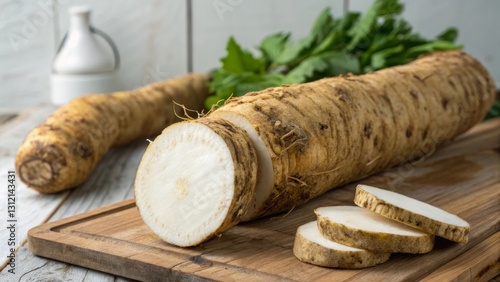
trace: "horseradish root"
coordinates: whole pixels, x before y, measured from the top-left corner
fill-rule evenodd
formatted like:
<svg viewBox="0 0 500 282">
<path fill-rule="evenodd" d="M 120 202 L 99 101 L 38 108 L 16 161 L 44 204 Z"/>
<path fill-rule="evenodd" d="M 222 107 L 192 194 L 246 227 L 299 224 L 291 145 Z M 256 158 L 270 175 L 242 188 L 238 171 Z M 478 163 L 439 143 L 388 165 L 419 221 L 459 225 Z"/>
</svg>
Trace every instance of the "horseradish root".
<svg viewBox="0 0 500 282">
<path fill-rule="evenodd" d="M 364 185 L 357 185 L 354 202 L 359 206 L 379 214 L 392 220 L 397 221 L 424 231 L 456 242 L 467 243 L 470 226 L 466 221 L 457 216 L 436 207 L 409 197 L 390 191 Z"/>
<path fill-rule="evenodd" d="M 318 228 L 320 233 L 326 238 L 339 243 L 349 246 L 378 252 L 403 253 L 414 253 L 412 254 L 425 253 L 431 251 L 434 245 L 434 236 L 422 231 L 384 217 L 371 211 L 355 206 L 333 206 L 331 207 L 320 207 L 315 210 L 318 220 Z"/>
<path fill-rule="evenodd" d="M 301 261 L 321 266 L 343 268 L 361 268 L 368 267 L 383 263 L 389 259 L 391 253 L 385 252 L 375 252 L 356 248 L 343 245 L 327 239 L 320 234 L 317 227 L 317 222 L 313 221 L 300 226 L 297 230 L 294 243 L 293 252 L 296 257 Z"/>
<path fill-rule="evenodd" d="M 247 130 L 257 150 L 259 162 L 259 172 L 255 208 L 245 216 L 247 220 L 288 210 L 324 193 L 330 189 L 365 177 L 398 164 L 424 157 L 432 153 L 439 144 L 449 141 L 483 119 L 495 99 L 495 85 L 490 75 L 480 63 L 464 52 L 442 52 L 423 57 L 411 63 L 359 76 L 335 77 L 304 84 L 271 88 L 232 99 L 210 116 L 226 119 Z"/>
<path fill-rule="evenodd" d="M 406 65 L 391 68 L 360 76 L 335 77 L 298 85 L 288 85 L 251 93 L 228 101 L 225 105 L 202 119 L 205 126 L 211 132 L 194 130 L 198 121 L 178 124 L 171 130 L 167 129 L 151 144 L 139 166 L 136 184 L 136 200 L 145 207 L 155 200 L 155 208 L 141 214 L 146 222 L 155 223 L 172 211 L 186 206 L 197 207 L 199 199 L 192 197 L 165 199 L 177 195 L 177 184 L 167 179 L 178 179 L 179 174 L 209 175 L 218 174 L 222 165 L 214 165 L 220 162 L 224 165 L 224 171 L 230 171 L 228 152 L 224 153 L 226 161 L 219 160 L 221 154 L 209 149 L 201 151 L 194 148 L 206 144 L 205 133 L 214 138 L 220 133 L 210 125 L 226 119 L 228 126 L 235 132 L 222 137 L 226 144 L 232 140 L 255 151 L 257 166 L 247 166 L 248 152 L 237 150 L 232 156 L 233 168 L 243 165 L 235 174 L 254 175 L 257 169 L 256 193 L 246 210 L 240 210 L 242 214 L 223 214 L 234 218 L 231 224 L 289 210 L 318 196 L 333 188 L 371 175 L 389 167 L 429 155 L 439 144 L 449 141 L 483 119 L 495 99 L 495 86 L 491 77 L 480 63 L 464 52 L 445 52 L 426 56 Z M 193 143 L 182 153 L 190 156 L 179 158 L 179 153 L 172 160 L 170 150 L 176 150 L 161 140 L 177 140 L 179 135 L 188 133 Z M 231 174 L 226 174 L 224 182 L 208 181 L 211 193 L 218 195 L 227 191 L 244 191 L 235 181 L 229 183 Z M 195 231 L 210 235 L 219 232 L 219 223 L 212 224 L 208 217 L 196 217 L 195 223 L 201 227 Z M 190 228 L 191 222 L 174 219 L 166 233 Z M 199 190 L 202 185 L 185 185 L 188 196 Z M 201 239 L 211 237 L 194 234 L 198 239 L 184 242 L 199 243 Z M 183 161 L 182 170 L 170 163 Z M 147 199 L 141 199 L 148 188 L 152 191 Z M 165 239 L 161 230 L 156 226 L 153 231 Z M 162 181 L 151 180 L 144 182 L 140 179 L 156 179 L 159 174 Z M 239 201 L 240 193 L 233 193 L 234 201 Z M 163 147 L 154 144 L 162 141 Z M 180 242 L 164 239 L 174 244 Z M 221 200 L 214 200 L 214 207 Z"/>
<path fill-rule="evenodd" d="M 213 119 L 209 120 L 201 118 L 190 122 L 182 122 L 169 127 L 149 146 L 139 165 L 135 182 L 135 192 L 136 204 L 145 223 L 155 234 L 165 241 L 178 246 L 194 246 L 227 230 L 238 223 L 253 202 L 255 195 L 255 186 L 257 175 L 257 159 L 255 150 L 244 131 L 224 120 Z"/>
<path fill-rule="evenodd" d="M 22 181 L 32 188 L 43 193 L 53 193 L 74 187 L 83 183 L 90 175 L 97 164 L 112 146 L 122 145 L 139 138 L 145 138 L 159 133 L 168 125 L 179 120 L 175 112 L 182 115 L 183 109 L 174 103 L 181 104 L 190 109 L 202 111 L 203 107 L 203 101 L 208 95 L 208 76 L 200 74 L 190 74 L 154 84 L 133 91 L 112 93 L 108 95 L 92 94 L 80 97 L 61 107 L 44 122 L 30 132 L 18 150 L 16 157 L 16 169 Z"/>
</svg>

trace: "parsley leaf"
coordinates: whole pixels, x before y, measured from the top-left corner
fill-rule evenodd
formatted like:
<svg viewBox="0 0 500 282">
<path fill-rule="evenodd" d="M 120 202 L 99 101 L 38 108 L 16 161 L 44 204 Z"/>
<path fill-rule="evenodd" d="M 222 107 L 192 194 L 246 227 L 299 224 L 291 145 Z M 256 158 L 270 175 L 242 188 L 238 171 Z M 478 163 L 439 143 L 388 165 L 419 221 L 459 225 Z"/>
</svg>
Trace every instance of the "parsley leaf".
<svg viewBox="0 0 500 282">
<path fill-rule="evenodd" d="M 233 37 L 230 37 L 226 48 L 227 52 L 227 56 L 221 59 L 221 61 L 223 64 L 222 68 L 226 71 L 237 74 L 246 72 L 263 73 L 265 68 L 263 60 L 256 58 L 249 52 L 244 50 L 238 45 Z"/>
</svg>

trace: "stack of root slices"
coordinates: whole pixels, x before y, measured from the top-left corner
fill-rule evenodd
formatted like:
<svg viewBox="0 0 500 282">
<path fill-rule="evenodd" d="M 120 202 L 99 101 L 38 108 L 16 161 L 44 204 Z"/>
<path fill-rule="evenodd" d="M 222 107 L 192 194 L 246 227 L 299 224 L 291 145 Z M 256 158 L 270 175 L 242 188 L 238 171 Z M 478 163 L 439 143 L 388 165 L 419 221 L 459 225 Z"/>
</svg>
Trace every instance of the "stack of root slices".
<svg viewBox="0 0 500 282">
<path fill-rule="evenodd" d="M 325 267 L 352 268 L 359 268 L 368 267 L 383 263 L 389 259 L 391 253 L 403 253 L 420 254 L 429 252 L 433 249 L 435 236 L 439 236 L 455 242 L 464 243 L 468 241 L 469 224 L 457 216 L 428 204 L 394 192 L 364 185 L 357 185 L 354 201 L 357 206 L 340 206 L 322 207 L 315 209 L 317 220 L 300 226 L 297 230 L 293 251 L 295 256 L 301 261 Z"/>
</svg>

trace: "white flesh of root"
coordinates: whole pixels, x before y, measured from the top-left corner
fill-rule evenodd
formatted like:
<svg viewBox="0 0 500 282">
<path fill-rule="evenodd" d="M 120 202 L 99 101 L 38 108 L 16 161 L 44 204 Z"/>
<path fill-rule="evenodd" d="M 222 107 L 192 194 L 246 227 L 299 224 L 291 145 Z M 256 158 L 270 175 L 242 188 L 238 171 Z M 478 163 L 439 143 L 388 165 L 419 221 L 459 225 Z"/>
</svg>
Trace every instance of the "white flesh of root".
<svg viewBox="0 0 500 282">
<path fill-rule="evenodd" d="M 384 217 L 378 214 L 356 206 L 332 206 L 317 208 L 315 212 L 318 218 L 318 228 L 321 234 L 331 240 L 350 246 L 374 251 L 383 252 L 424 253 L 431 251 L 434 244 L 434 236 L 422 231 Z"/>
<path fill-rule="evenodd" d="M 135 192 L 136 204 L 145 223 L 153 232 L 163 240 L 169 243 L 180 246 L 193 246 L 201 243 L 219 233 L 225 231 L 219 229 L 227 217 L 231 217 L 230 210 L 235 192 L 235 167 L 230 150 L 221 136 L 205 125 L 196 123 L 178 123 L 169 127 L 149 145 L 138 168 L 135 185 Z"/>
<path fill-rule="evenodd" d="M 246 131 L 256 150 L 258 163 L 258 169 L 256 191 L 256 195 L 253 204 L 245 215 L 243 216 L 242 221 L 248 221 L 254 219 L 262 206 L 271 194 L 273 187 L 273 171 L 271 158 L 266 146 L 258 134 L 248 120 L 244 117 L 238 114 L 232 112 L 216 111 L 211 115 L 214 116 L 219 117 L 229 121 Z"/>
<path fill-rule="evenodd" d="M 348 268 L 360 268 L 373 266 L 387 261 L 390 257 L 390 253 L 386 253 L 374 252 L 357 248 L 346 246 L 327 239 L 321 235 L 318 229 L 317 222 L 313 221 L 300 226 L 297 230 L 293 251 L 295 256 L 301 261 L 321 266 L 329 267 Z"/>
<path fill-rule="evenodd" d="M 354 201 L 357 205 L 392 219 L 425 231 L 432 234 L 457 242 L 466 243 L 468 240 L 468 233 L 471 227 L 466 221 L 455 215 L 434 206 L 394 192 L 365 185 L 358 185 Z"/>
</svg>

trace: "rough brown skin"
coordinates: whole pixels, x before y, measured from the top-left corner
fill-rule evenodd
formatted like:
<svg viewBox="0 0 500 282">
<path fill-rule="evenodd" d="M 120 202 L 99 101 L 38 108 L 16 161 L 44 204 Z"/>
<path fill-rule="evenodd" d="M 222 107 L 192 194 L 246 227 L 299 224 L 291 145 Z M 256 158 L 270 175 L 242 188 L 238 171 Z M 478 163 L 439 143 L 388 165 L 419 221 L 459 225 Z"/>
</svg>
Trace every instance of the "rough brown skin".
<svg viewBox="0 0 500 282">
<path fill-rule="evenodd" d="M 250 122 L 266 145 L 273 164 L 274 187 L 271 195 L 255 217 L 286 211 L 324 193 L 332 188 L 357 180 L 398 164 L 421 158 L 433 152 L 439 144 L 446 142 L 464 132 L 483 119 L 495 99 L 495 85 L 490 75 L 479 62 L 464 52 L 444 52 L 426 56 L 406 65 L 391 68 L 360 76 L 335 77 L 299 85 L 288 85 L 251 93 L 231 100 L 214 113 L 227 111 L 240 114 Z"/>
<path fill-rule="evenodd" d="M 174 102 L 184 105 L 186 108 L 201 111 L 203 107 L 203 102 L 209 93 L 207 85 L 208 76 L 201 74 L 189 74 L 147 86 L 133 91 L 112 93 L 108 95 L 96 94 L 91 94 L 80 97 L 61 107 L 44 122 L 30 132 L 18 150 L 16 157 L 16 169 L 22 181 L 32 188 L 43 193 L 54 193 L 80 185 L 88 178 L 96 165 L 111 147 L 126 144 L 138 138 L 145 138 L 161 132 L 166 126 L 179 120 L 176 114 L 183 115 L 182 107 L 175 106 Z"/>
<path fill-rule="evenodd" d="M 367 209 L 394 220 L 408 225 L 424 231 L 447 239 L 459 243 L 468 243 L 468 234 L 471 228 L 467 227 L 453 225 L 431 219 L 419 214 L 409 212 L 401 208 L 391 204 L 368 193 L 357 186 L 354 203 L 359 206 Z"/>
</svg>

